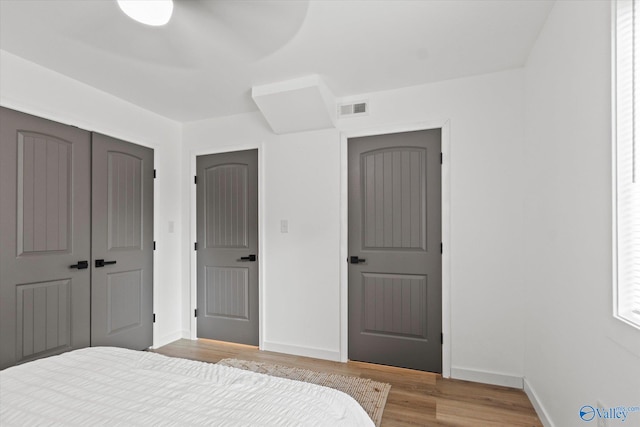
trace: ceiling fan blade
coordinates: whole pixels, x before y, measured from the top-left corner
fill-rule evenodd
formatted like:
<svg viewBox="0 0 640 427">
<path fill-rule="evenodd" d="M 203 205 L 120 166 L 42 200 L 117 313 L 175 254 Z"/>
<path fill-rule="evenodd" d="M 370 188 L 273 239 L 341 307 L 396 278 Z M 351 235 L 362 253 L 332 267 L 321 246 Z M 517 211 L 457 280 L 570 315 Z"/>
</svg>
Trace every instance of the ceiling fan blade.
<svg viewBox="0 0 640 427">
<path fill-rule="evenodd" d="M 174 13 L 168 24 L 157 27 L 140 24 L 127 17 L 119 8 L 116 1 L 50 1 L 42 0 L 22 1 L 2 0 L 3 18 L 3 46 L 10 50 L 13 44 L 22 48 L 29 44 L 51 44 L 50 50 L 52 55 L 61 39 L 66 39 L 77 46 L 77 50 L 63 53 L 68 56 L 87 54 L 96 50 L 101 52 L 107 57 L 132 60 L 139 63 L 178 69 L 200 69 L 218 65 L 210 61 L 213 56 L 224 57 L 226 61 L 245 63 L 256 61 L 276 51 L 295 36 L 305 19 L 308 7 L 308 0 L 175 0 Z M 31 22 L 29 28 L 12 25 L 12 22 Z M 53 36 L 49 37 L 52 28 L 56 29 Z"/>
<path fill-rule="evenodd" d="M 181 26 L 181 31 L 188 33 L 186 26 L 190 27 L 191 32 L 200 35 L 199 43 L 204 43 L 211 48 L 228 53 L 239 60 L 254 61 L 267 56 L 283 46 L 296 35 L 305 20 L 309 4 L 308 0 L 246 0 L 240 1 L 218 0 L 176 0 L 174 9 L 176 26 Z"/>
</svg>

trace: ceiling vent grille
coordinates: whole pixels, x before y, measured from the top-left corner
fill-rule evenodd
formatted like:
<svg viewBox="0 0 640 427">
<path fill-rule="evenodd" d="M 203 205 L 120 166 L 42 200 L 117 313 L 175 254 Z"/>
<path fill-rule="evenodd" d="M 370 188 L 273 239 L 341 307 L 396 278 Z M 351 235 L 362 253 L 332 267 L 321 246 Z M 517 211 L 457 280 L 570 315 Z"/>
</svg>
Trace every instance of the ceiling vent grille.
<svg viewBox="0 0 640 427">
<path fill-rule="evenodd" d="M 339 117 L 352 116 L 359 116 L 368 114 L 368 102 L 364 101 L 350 104 L 342 104 L 338 106 L 338 113 Z"/>
</svg>

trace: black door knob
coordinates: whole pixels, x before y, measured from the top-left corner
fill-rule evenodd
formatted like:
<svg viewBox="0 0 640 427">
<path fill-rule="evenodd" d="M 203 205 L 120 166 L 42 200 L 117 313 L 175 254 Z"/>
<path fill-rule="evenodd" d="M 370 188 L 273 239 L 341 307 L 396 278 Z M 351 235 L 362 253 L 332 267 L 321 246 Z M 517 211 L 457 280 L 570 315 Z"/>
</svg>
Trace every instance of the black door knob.
<svg viewBox="0 0 640 427">
<path fill-rule="evenodd" d="M 103 267 L 106 265 L 109 265 L 116 264 L 117 261 L 106 261 L 103 259 L 96 259 L 95 262 L 95 266 L 96 268 Z"/>
<path fill-rule="evenodd" d="M 87 269 L 88 267 L 88 261 L 84 260 L 82 261 L 78 261 L 77 264 L 71 265 L 70 268 L 75 268 L 79 270 L 82 269 Z"/>
</svg>

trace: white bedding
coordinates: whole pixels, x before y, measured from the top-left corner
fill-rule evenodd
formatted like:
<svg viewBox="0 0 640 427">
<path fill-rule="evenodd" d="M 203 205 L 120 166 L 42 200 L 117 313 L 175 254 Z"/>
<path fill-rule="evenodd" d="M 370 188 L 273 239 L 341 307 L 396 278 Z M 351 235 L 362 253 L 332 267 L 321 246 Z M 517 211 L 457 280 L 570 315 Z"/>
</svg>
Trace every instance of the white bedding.
<svg viewBox="0 0 640 427">
<path fill-rule="evenodd" d="M 0 373 L 0 425 L 75 425 L 82 426 L 105 425 L 152 425 L 265 426 L 374 426 L 373 422 L 353 398 L 336 390 L 311 384 L 264 375 L 224 366 L 111 347 L 95 347 L 83 349 L 9 368 Z"/>
</svg>

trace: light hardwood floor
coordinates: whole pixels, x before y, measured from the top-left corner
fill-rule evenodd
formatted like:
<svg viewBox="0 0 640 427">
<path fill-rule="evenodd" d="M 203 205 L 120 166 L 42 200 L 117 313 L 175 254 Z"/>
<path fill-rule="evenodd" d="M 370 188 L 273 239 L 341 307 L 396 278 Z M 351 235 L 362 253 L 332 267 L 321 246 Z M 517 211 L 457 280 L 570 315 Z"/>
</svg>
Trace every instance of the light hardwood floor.
<svg viewBox="0 0 640 427">
<path fill-rule="evenodd" d="M 215 363 L 224 358 L 235 358 L 276 364 L 352 376 L 364 377 L 379 381 L 390 383 L 392 385 L 384 411 L 382 422 L 382 427 L 423 426 L 542 426 L 526 395 L 522 390 L 449 379 L 443 379 L 441 375 L 437 374 L 359 362 L 341 363 L 271 352 L 260 351 L 255 347 L 201 339 L 197 341 L 179 340 L 153 351 L 166 355 Z"/>
</svg>

